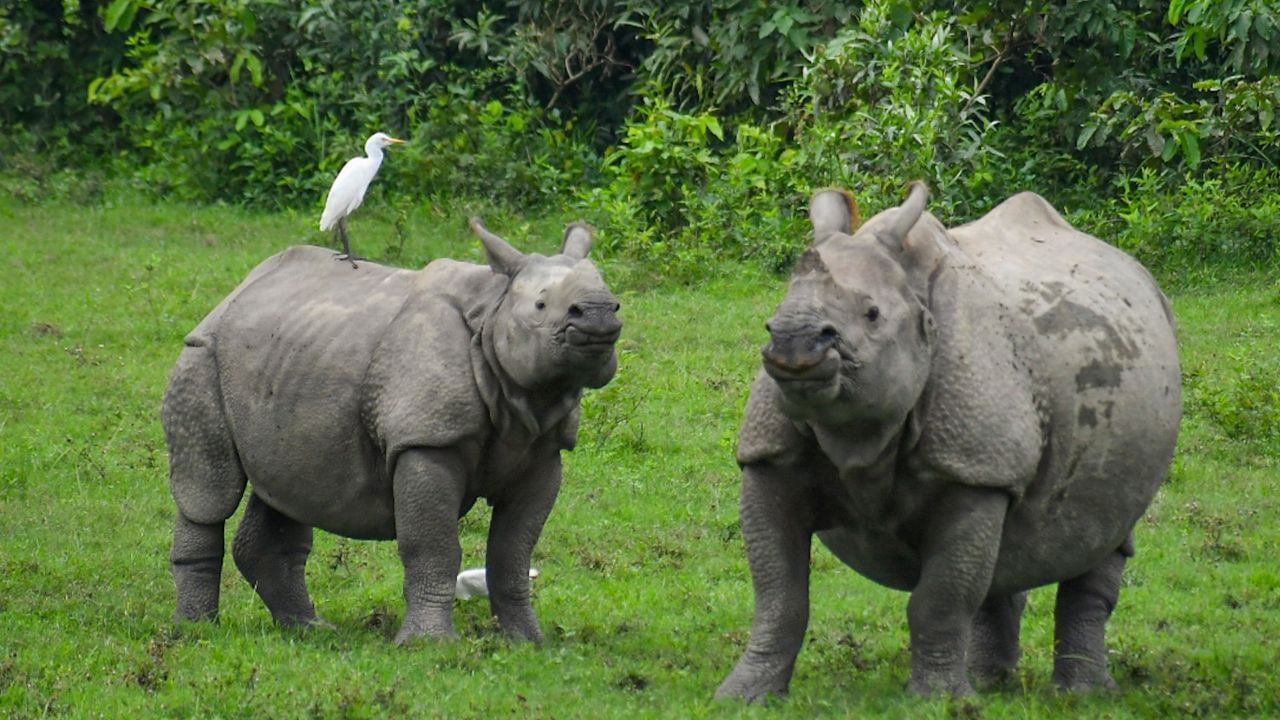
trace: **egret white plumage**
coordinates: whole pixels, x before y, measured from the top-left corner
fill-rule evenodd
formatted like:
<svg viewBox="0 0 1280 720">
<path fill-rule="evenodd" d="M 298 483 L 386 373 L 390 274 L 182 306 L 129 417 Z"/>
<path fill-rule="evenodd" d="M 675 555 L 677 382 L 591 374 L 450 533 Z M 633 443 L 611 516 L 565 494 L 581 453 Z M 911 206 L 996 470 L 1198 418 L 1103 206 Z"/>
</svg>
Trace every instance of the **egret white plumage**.
<svg viewBox="0 0 1280 720">
<path fill-rule="evenodd" d="M 464 600 L 476 597 L 484 597 L 488 595 L 487 574 L 484 567 L 465 570 L 458 574 L 456 581 L 455 598 Z M 538 578 L 539 572 L 536 568 L 529 568 L 529 575 L 530 579 Z"/>
<path fill-rule="evenodd" d="M 402 144 L 406 142 L 379 132 L 370 136 L 365 144 L 366 157 L 355 157 L 348 160 L 336 177 L 328 193 L 319 226 L 321 231 L 335 230 L 342 242 L 342 252 L 335 259 L 350 260 L 354 269 L 356 257 L 352 256 L 346 228 L 346 218 L 360 206 L 369 185 L 377 173 L 384 157 L 383 149 L 393 144 Z"/>
</svg>

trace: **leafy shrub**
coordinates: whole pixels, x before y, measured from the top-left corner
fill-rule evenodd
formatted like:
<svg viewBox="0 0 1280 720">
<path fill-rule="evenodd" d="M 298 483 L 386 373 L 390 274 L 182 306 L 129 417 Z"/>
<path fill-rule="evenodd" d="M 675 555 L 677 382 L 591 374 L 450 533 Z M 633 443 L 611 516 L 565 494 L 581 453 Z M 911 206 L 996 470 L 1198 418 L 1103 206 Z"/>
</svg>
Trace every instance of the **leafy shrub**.
<svg viewBox="0 0 1280 720">
<path fill-rule="evenodd" d="M 598 181 L 598 159 L 584 138 L 592 129 L 579 127 L 534 104 L 511 89 L 505 96 L 483 96 L 465 81 L 436 84 L 423 93 L 413 119 L 412 144 L 404 148 L 406 161 L 387 168 L 388 177 L 408 195 L 421 198 L 482 197 L 515 207 L 566 204 L 575 188 Z"/>
<path fill-rule="evenodd" d="M 1190 167 L 1196 167 L 1206 152 L 1221 158 L 1243 151 L 1267 163 L 1280 156 L 1280 127 L 1273 122 L 1276 109 L 1280 104 L 1280 77 L 1267 76 L 1255 81 L 1232 77 L 1195 82 L 1196 99 L 1188 100 L 1173 92 L 1163 92 L 1153 97 L 1126 90 L 1112 93 L 1085 123 L 1077 139 L 1077 148 L 1093 147 L 1118 149 L 1121 158 L 1134 158 L 1134 164 L 1163 165 L 1180 158 Z"/>
<path fill-rule="evenodd" d="M 0 169 L 21 175 L 34 170 L 42 177 L 55 171 L 58 166 L 75 165 L 81 168 L 98 164 L 99 157 L 113 148 L 116 126 L 112 114 L 88 104 L 84 88 L 95 76 L 108 71 L 121 54 L 121 43 L 107 35 L 97 23 L 92 2 L 21 2 L 0 0 Z"/>
<path fill-rule="evenodd" d="M 771 124 L 757 124 L 739 118 L 726 132 L 720 118 L 711 112 L 683 113 L 652 92 L 639 104 L 619 146 L 605 158 L 611 185 L 588 198 L 597 209 L 630 201 L 637 207 L 624 216 L 652 227 L 656 234 L 645 234 L 632 227 L 625 229 L 632 248 L 667 263 L 707 265 L 722 257 L 754 258 L 775 269 L 785 269 L 806 242 L 808 194 L 820 186 L 841 185 L 850 188 L 865 208 L 899 203 L 906 179 L 928 178 L 944 199 L 952 187 L 983 194 L 980 170 L 998 158 L 983 140 L 991 127 L 983 115 L 984 102 L 963 87 L 970 60 L 954 48 L 955 19 L 941 14 L 920 17 L 899 28 L 890 2 L 868 2 L 856 22 L 819 48 L 784 100 L 785 116 Z"/>
<path fill-rule="evenodd" d="M 801 76 L 812 48 L 849 21 L 853 14 L 852 4 L 822 0 L 786 0 L 766 3 L 753 0 L 715 0 L 703 3 L 672 3 L 644 0 L 628 3 L 627 23 L 639 27 L 641 37 L 652 45 L 640 63 L 641 76 L 654 88 L 662 88 L 680 109 L 719 107 L 731 113 L 772 106 L 788 83 Z M 899 13 L 909 14 L 909 2 L 894 3 Z"/>
<path fill-rule="evenodd" d="M 437 0 L 410 0 L 386 6 L 366 4 L 303 4 L 226 0 L 197 4 L 171 0 L 115 0 L 105 14 L 108 25 L 131 31 L 126 65 L 89 85 L 91 99 L 120 113 L 140 166 L 136 173 L 159 192 L 195 200 L 229 199 L 259 205 L 319 204 L 333 175 L 373 131 L 383 130 L 412 140 L 399 163 L 388 163 L 383 185 L 415 197 L 464 192 L 493 195 L 517 204 L 534 204 L 561 196 L 569 185 L 586 181 L 594 161 L 590 149 L 578 140 L 580 125 L 534 104 L 506 66 L 477 67 L 448 41 L 466 3 Z"/>
<path fill-rule="evenodd" d="M 1116 190 L 1114 196 L 1070 217 L 1072 221 L 1132 254 L 1151 268 L 1170 274 L 1193 275 L 1213 266 L 1271 267 L 1280 260 L 1280 244 L 1274 231 L 1280 221 L 1280 172 L 1252 170 L 1244 166 L 1230 166 L 1211 177 L 1196 175 L 1175 176 L 1146 169 L 1136 174 L 1118 177 L 1114 182 Z"/>
<path fill-rule="evenodd" d="M 962 29 L 954 15 L 938 13 L 917 16 L 904 27 L 900 25 L 892 2 L 874 0 L 865 4 L 855 24 L 838 32 L 830 42 L 819 48 L 801 80 L 790 89 L 787 117 L 802 148 L 800 160 L 815 177 L 855 189 L 859 197 L 879 206 L 898 202 L 906 180 L 921 178 L 929 180 L 940 198 L 954 197 L 957 189 L 972 188 L 970 195 L 983 195 L 983 169 L 1000 158 L 987 139 L 993 126 L 987 116 L 986 97 L 976 94 L 968 83 L 975 69 L 972 59 L 958 48 Z"/>
</svg>

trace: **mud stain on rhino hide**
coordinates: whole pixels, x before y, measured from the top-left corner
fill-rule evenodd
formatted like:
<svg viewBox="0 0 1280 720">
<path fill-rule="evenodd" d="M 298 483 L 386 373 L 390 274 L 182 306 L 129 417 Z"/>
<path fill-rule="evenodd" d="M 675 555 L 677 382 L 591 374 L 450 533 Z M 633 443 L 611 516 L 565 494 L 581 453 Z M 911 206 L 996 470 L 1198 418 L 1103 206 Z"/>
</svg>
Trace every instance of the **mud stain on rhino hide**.
<svg viewBox="0 0 1280 720">
<path fill-rule="evenodd" d="M 1097 347 L 1109 362 L 1115 359 L 1130 360 L 1140 357 L 1141 353 L 1136 343 L 1123 336 L 1107 318 L 1084 306 L 1067 299 L 1062 298 L 1042 314 L 1033 319 L 1038 331 L 1044 334 L 1066 334 L 1072 332 L 1102 332 L 1102 337 L 1098 339 Z"/>
<path fill-rule="evenodd" d="M 1079 409 L 1078 414 L 1078 426 L 1096 427 L 1098 423 L 1097 414 L 1095 410 L 1089 406 L 1082 405 Z"/>
<path fill-rule="evenodd" d="M 1099 360 L 1095 359 L 1079 370 L 1075 376 L 1077 391 L 1082 392 L 1091 388 L 1115 388 L 1121 386 L 1121 373 L 1123 369 L 1119 364 L 1105 364 Z"/>
</svg>

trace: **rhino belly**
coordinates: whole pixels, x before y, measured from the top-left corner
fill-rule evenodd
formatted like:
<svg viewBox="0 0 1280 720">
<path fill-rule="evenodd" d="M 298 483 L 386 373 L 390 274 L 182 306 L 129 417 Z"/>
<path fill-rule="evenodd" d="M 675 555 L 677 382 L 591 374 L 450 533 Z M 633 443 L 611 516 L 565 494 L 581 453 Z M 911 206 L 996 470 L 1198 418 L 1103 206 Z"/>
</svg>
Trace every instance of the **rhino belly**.
<svg viewBox="0 0 1280 720">
<path fill-rule="evenodd" d="M 335 432 L 332 436 L 285 432 L 257 435 L 242 452 L 242 462 L 253 491 L 269 505 L 297 521 L 343 536 L 364 539 L 391 539 L 395 537 L 395 517 L 391 483 L 385 474 L 380 453 L 357 432 Z"/>
<path fill-rule="evenodd" d="M 863 576 L 884 586 L 900 590 L 910 590 L 917 584 L 921 566 L 918 550 L 889 533 L 868 530 L 854 525 L 842 525 L 837 527 L 821 530 L 816 533 L 821 542 L 840 560 Z"/>
<path fill-rule="evenodd" d="M 381 450 L 370 439 L 361 420 L 361 375 L 365 364 L 357 354 L 287 352 L 278 348 L 256 353 L 243 350 L 232 358 L 223 357 L 222 388 L 227 416 L 240 460 L 254 491 L 272 507 L 305 524 L 352 538 L 394 538 L 391 488 Z M 346 362 L 334 362 L 333 357 L 351 359 Z"/>
</svg>

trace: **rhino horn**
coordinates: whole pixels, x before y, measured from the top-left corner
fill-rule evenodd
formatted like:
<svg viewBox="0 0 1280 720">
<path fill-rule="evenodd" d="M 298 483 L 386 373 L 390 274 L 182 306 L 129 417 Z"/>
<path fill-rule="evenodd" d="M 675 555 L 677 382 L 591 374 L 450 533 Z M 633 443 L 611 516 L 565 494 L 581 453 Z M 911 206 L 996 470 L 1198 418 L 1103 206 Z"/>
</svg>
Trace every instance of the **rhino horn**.
<svg viewBox="0 0 1280 720">
<path fill-rule="evenodd" d="M 561 253 L 571 258 L 579 260 L 586 259 L 594 238 L 594 234 L 590 226 L 581 220 L 567 225 L 562 242 Z"/>
<path fill-rule="evenodd" d="M 522 268 L 526 261 L 525 255 L 500 237 L 494 234 L 487 229 L 479 217 L 472 217 L 469 221 L 469 225 L 472 231 L 480 238 L 489 259 L 489 264 L 495 272 L 509 276 L 513 276 Z"/>
<path fill-rule="evenodd" d="M 908 190 L 908 197 L 898 209 L 890 224 L 883 232 L 882 240 L 896 249 L 901 248 L 904 240 L 909 232 L 920 218 L 924 210 L 929 194 L 928 186 L 922 181 L 917 180 L 910 183 Z"/>
<path fill-rule="evenodd" d="M 817 192 L 811 197 L 809 214 L 814 230 L 815 243 L 820 243 L 833 233 L 851 234 L 853 229 L 858 223 L 858 215 L 856 203 L 847 191 L 840 189 L 825 189 Z"/>
</svg>

